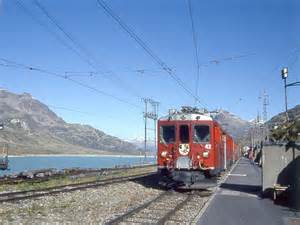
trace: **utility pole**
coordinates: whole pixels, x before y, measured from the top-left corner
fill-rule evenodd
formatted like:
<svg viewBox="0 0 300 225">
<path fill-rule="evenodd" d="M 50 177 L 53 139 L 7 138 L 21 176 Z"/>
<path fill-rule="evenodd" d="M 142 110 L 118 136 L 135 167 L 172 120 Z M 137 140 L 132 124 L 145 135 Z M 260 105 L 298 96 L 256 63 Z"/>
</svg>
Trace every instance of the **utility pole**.
<svg viewBox="0 0 300 225">
<path fill-rule="evenodd" d="M 4 142 L 2 151 L 3 157 L 3 159 L 1 156 L 0 161 L 0 169 L 3 170 L 7 170 L 8 168 L 8 162 L 9 164 L 8 156 L 8 145 L 9 144 L 5 143 Z M 4 129 L 4 123 L 1 122 L 0 125 L 0 131 L 3 131 Z"/>
<path fill-rule="evenodd" d="M 285 106 L 286 122 L 290 121 L 289 120 L 288 113 L 287 98 L 287 85 L 286 80 L 288 76 L 288 68 L 286 67 L 281 70 L 282 79 L 284 80 L 284 84 L 285 98 Z"/>
<path fill-rule="evenodd" d="M 289 120 L 288 113 L 287 96 L 287 87 L 300 86 L 300 81 L 298 81 L 287 84 L 287 80 L 286 82 L 288 75 L 288 68 L 286 67 L 282 69 L 281 72 L 282 79 L 284 80 L 285 97 L 285 107 L 286 119 L 287 123 Z"/>
<path fill-rule="evenodd" d="M 257 118 L 256 122 L 259 123 L 261 122 L 262 118 L 260 114 L 260 108 L 262 100 L 262 93 L 260 92 L 258 97 L 259 105 L 257 112 Z"/>
<path fill-rule="evenodd" d="M 270 139 L 268 137 L 269 135 L 267 124 L 266 121 L 267 123 L 268 117 L 267 108 L 269 104 L 269 96 L 264 89 L 263 96 L 263 123 L 260 128 L 262 132 L 261 131 L 262 137 L 262 139 L 260 140 L 265 141 Z"/>
<path fill-rule="evenodd" d="M 267 122 L 268 116 L 267 111 L 267 107 L 269 104 L 269 96 L 264 89 L 263 98 L 263 121 L 264 123 Z"/>
<path fill-rule="evenodd" d="M 155 116 L 156 114 L 156 119 L 152 120 L 154 121 L 154 146 L 156 151 L 157 149 L 157 127 L 158 111 L 159 104 L 157 101 L 154 105 L 153 103 L 154 110 Z"/>
<path fill-rule="evenodd" d="M 147 128 L 148 122 L 147 124 L 148 119 L 152 119 L 154 122 L 154 130 L 153 128 L 154 134 L 154 145 L 156 150 L 157 148 L 156 140 L 157 132 L 157 128 L 158 110 L 159 102 L 152 100 L 154 99 L 147 98 L 143 98 L 142 101 L 143 101 L 145 105 L 144 118 L 145 125 L 144 126 L 144 145 L 145 157 L 146 159 L 147 146 L 148 126 Z M 149 110 L 149 108 L 151 105 L 151 110 Z"/>
<path fill-rule="evenodd" d="M 148 110 L 148 100 L 146 99 L 144 99 L 145 106 L 144 119 L 145 120 L 144 123 L 145 121 L 144 128 L 144 152 L 146 158 L 147 144 L 147 120 L 148 116 L 147 118 Z"/>
</svg>

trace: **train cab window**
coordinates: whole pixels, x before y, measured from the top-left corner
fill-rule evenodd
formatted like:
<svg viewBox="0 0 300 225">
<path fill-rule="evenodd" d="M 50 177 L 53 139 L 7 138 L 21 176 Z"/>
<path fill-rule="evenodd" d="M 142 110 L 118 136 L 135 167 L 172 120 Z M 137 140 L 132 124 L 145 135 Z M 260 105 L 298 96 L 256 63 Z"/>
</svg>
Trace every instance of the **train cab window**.
<svg viewBox="0 0 300 225">
<path fill-rule="evenodd" d="M 210 140 L 210 129 L 208 125 L 195 125 L 194 128 L 194 132 L 193 139 L 194 143 L 209 142 Z"/>
<path fill-rule="evenodd" d="M 167 126 L 161 126 L 160 129 L 160 140 L 161 142 L 167 144 L 176 142 L 175 141 L 175 126 L 170 126 L 171 125 Z"/>
<path fill-rule="evenodd" d="M 183 143 L 189 143 L 189 126 L 187 125 L 181 125 L 180 128 L 180 132 L 179 130 L 180 134 L 180 142 Z"/>
</svg>

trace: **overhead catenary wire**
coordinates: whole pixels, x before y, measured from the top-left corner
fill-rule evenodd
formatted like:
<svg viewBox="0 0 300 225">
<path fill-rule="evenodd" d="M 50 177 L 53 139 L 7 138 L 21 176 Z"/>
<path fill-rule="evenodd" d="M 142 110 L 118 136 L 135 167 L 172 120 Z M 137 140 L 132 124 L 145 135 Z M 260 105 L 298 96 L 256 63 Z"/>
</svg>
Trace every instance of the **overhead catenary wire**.
<svg viewBox="0 0 300 225">
<path fill-rule="evenodd" d="M 81 114 L 86 115 L 90 117 L 97 117 L 100 116 L 95 113 L 87 112 L 76 109 L 71 108 L 63 106 L 57 106 L 55 105 L 47 104 L 48 107 L 52 109 L 60 110 L 69 112 Z M 115 120 L 120 119 L 119 117 L 115 117 L 110 115 L 104 115 L 104 117 L 111 120 Z"/>
<path fill-rule="evenodd" d="M 133 29 L 128 26 L 112 9 L 105 1 L 101 0 L 97 0 L 97 1 L 99 8 L 104 9 L 106 13 L 110 15 L 119 25 L 122 29 L 128 33 L 132 39 L 134 39 L 137 43 L 154 61 L 156 63 L 169 75 L 170 75 L 173 80 L 189 95 L 198 102 L 198 103 L 203 105 L 198 96 L 194 94 L 169 66 L 147 45 L 145 41 L 140 38 L 133 30 Z"/>
<path fill-rule="evenodd" d="M 150 76 L 161 75 L 159 74 L 165 71 L 160 70 L 150 69 L 138 68 L 134 69 L 128 69 L 120 70 L 123 72 L 133 74 L 147 75 L 147 76 L 152 75 Z M 95 77 L 99 75 L 102 75 L 97 72 L 93 71 L 65 71 L 65 76 L 70 77 L 91 77 L 89 78 Z M 105 73 L 109 74 L 112 72 L 110 71 L 105 71 Z"/>
<path fill-rule="evenodd" d="M 36 0 L 32 1 L 41 11 L 57 28 L 72 44 L 69 44 L 59 35 L 51 29 L 48 25 L 44 23 L 33 14 L 30 9 L 27 8 L 21 0 L 15 0 L 18 6 L 33 20 L 38 24 L 45 29 L 58 41 L 69 50 L 75 54 L 84 62 L 97 71 L 97 74 L 101 74 L 104 78 L 111 80 L 113 84 L 118 86 L 130 93 L 136 97 L 141 98 L 141 96 L 134 90 L 130 87 L 124 84 L 121 79 L 117 75 L 112 72 L 109 74 L 99 70 L 97 63 L 98 63 L 94 56 L 80 43 L 73 37 L 73 35 L 66 31 L 52 15 L 48 11 L 41 3 Z"/>
<path fill-rule="evenodd" d="M 62 25 L 58 22 L 56 18 L 52 15 L 50 13 L 46 8 L 45 6 L 41 4 L 38 0 L 34 0 L 34 3 L 50 21 L 64 34 L 66 38 L 70 40 L 77 48 L 84 55 L 88 58 L 90 62 L 89 65 L 97 71 L 97 73 L 100 73 L 98 66 L 99 65 L 98 61 L 91 52 L 78 41 L 71 33 L 66 31 Z M 115 84 L 127 91 L 131 92 L 136 97 L 140 98 L 143 96 L 140 96 L 137 92 L 127 85 L 123 83 L 123 82 L 119 76 L 112 71 L 111 71 L 109 75 L 101 70 L 101 74 L 106 78 L 110 80 Z"/>
<path fill-rule="evenodd" d="M 135 73 L 143 75 L 157 75 L 165 71 L 157 69 L 139 68 L 134 68 L 128 69 L 128 68 L 126 69 L 118 69 L 118 71 L 120 71 L 128 73 Z M 65 71 L 66 75 L 71 76 L 84 76 L 88 77 L 89 76 L 91 77 L 95 75 L 99 75 L 97 72 L 93 71 Z M 106 70 L 105 73 L 109 74 L 113 71 Z"/>
<path fill-rule="evenodd" d="M 299 58 L 300 48 L 300 47 L 296 47 L 296 48 L 292 50 L 294 51 L 291 51 L 287 58 L 287 64 L 289 68 L 289 70 L 292 70 L 293 68 L 296 64 Z"/>
<path fill-rule="evenodd" d="M 206 67 L 213 64 L 216 65 L 218 65 L 225 61 L 230 61 L 241 58 L 247 57 L 253 55 L 255 55 L 255 53 L 250 53 L 248 54 L 238 55 L 226 57 L 213 59 L 208 61 L 208 62 L 200 64 L 200 67 Z"/>
<path fill-rule="evenodd" d="M 60 73 L 51 72 L 47 70 L 32 66 L 22 64 L 8 59 L 2 58 L 0 56 L 0 66 L 7 67 L 15 68 L 16 69 L 22 69 L 44 73 L 50 75 L 56 76 L 56 77 L 71 81 L 71 82 L 76 83 L 76 84 L 94 91 L 99 92 L 101 92 L 98 94 L 102 94 L 106 96 L 111 97 L 120 102 L 127 104 L 136 108 L 143 109 L 142 107 L 122 99 L 118 97 L 108 93 L 106 93 L 96 88 L 92 87 L 89 85 L 84 83 L 70 78 L 71 77 L 73 77 L 65 74 L 68 73 L 79 73 L 77 72 L 65 72 L 64 76 Z M 162 106 L 160 107 L 164 109 L 167 111 L 169 110 L 167 109 Z M 91 73 L 96 73 L 94 72 L 88 72 Z M 78 72 L 81 73 L 85 73 L 83 72 Z"/>
<path fill-rule="evenodd" d="M 73 45 L 79 50 L 79 52 L 87 58 L 88 58 L 88 64 L 95 69 L 97 69 L 93 63 L 94 59 L 94 58 L 88 50 L 84 47 L 68 32 L 62 27 L 56 19 L 56 18 L 51 15 L 50 14 L 46 8 L 36 0 L 33 0 L 34 3 L 49 20 L 63 33 L 65 37 L 70 40 Z"/>
<path fill-rule="evenodd" d="M 131 106 L 139 109 L 143 109 L 141 106 L 137 105 L 119 97 L 109 93 L 107 93 L 99 89 L 89 85 L 66 76 L 59 73 L 53 72 L 39 67 L 26 65 L 3 58 L 0 58 L 0 60 L 4 61 L 4 62 L 14 66 L 14 67 L 18 67 L 26 70 L 40 72 L 40 73 L 49 75 L 57 77 L 62 79 L 67 80 L 80 86 L 95 92 L 101 95 L 109 97 L 114 99 L 115 100 Z"/>
<path fill-rule="evenodd" d="M 18 0 L 14 0 L 19 8 L 26 14 L 34 21 L 39 25 L 42 27 L 50 34 L 60 43 L 66 48 L 71 51 L 76 55 L 83 61 L 88 64 L 92 66 L 91 62 L 77 50 L 72 46 L 70 45 L 62 38 L 56 33 L 51 30 L 48 25 L 44 23 L 40 20 L 26 7 L 22 1 Z"/>
<path fill-rule="evenodd" d="M 89 77 L 89 78 L 93 77 L 98 73 L 96 72 L 79 72 L 65 71 L 65 77 Z"/>
<path fill-rule="evenodd" d="M 31 10 L 26 7 L 23 2 L 19 0 L 15 0 L 19 7 L 27 14 L 36 22 L 45 29 L 52 35 L 62 44 L 70 50 L 74 52 L 82 60 L 93 68 L 96 71 L 92 74 L 102 75 L 106 78 L 112 80 L 114 84 L 119 86 L 123 86 L 122 88 L 129 92 L 140 99 L 143 97 L 134 90 L 128 86 L 124 84 L 120 84 L 121 79 L 111 70 L 109 72 L 105 71 L 101 71 L 97 70 L 97 66 L 95 64 L 96 59 L 83 47 L 84 46 L 77 41 L 71 33 L 66 31 L 64 28 L 53 15 L 51 15 L 44 5 L 42 5 L 40 1 L 34 0 L 37 4 L 36 5 L 47 18 L 56 26 L 58 30 L 60 30 L 69 41 L 68 43 L 59 35 L 51 29 L 49 28 L 48 24 L 44 23 L 31 12 Z M 111 79 L 111 76 L 113 76 L 117 79 Z M 134 72 L 142 72 L 140 71 L 131 71 Z M 70 78 L 75 76 L 69 76 Z M 89 59 L 93 58 L 94 60 Z"/>
<path fill-rule="evenodd" d="M 195 93 L 197 97 L 198 95 L 199 84 L 200 74 L 200 66 L 199 59 L 198 46 L 196 32 L 195 28 L 193 15 L 192 8 L 191 0 L 187 0 L 188 4 L 188 8 L 190 20 L 191 21 L 192 33 L 193 43 L 195 52 L 196 70 L 196 86 Z"/>
<path fill-rule="evenodd" d="M 96 116 L 92 114 L 91 113 L 82 111 L 75 109 L 74 109 L 67 107 L 61 106 L 57 106 L 48 104 L 46 105 L 50 108 L 61 110 L 72 112 L 73 112 L 77 113 L 91 116 Z"/>
<path fill-rule="evenodd" d="M 294 48 L 289 52 L 287 56 L 285 56 L 287 64 L 291 64 L 290 68 L 291 66 L 292 68 L 295 64 L 297 62 L 300 51 L 300 47 L 295 47 L 297 48 Z M 271 72 L 274 72 L 281 69 L 281 67 L 283 67 L 282 63 L 280 63 L 275 66 L 274 67 Z M 292 58 L 295 57 L 294 59 Z M 291 61 L 292 59 L 292 63 Z"/>
</svg>

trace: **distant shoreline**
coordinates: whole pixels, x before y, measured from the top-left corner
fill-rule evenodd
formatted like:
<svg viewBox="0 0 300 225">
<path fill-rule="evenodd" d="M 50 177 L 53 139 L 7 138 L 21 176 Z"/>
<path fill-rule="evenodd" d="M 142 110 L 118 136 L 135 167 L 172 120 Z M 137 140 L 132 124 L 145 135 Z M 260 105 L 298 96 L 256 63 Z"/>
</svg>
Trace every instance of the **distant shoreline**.
<svg viewBox="0 0 300 225">
<path fill-rule="evenodd" d="M 146 156 L 142 155 L 109 155 L 91 154 L 23 154 L 21 155 L 8 155 L 9 158 L 24 157 L 106 157 L 127 158 L 132 157 L 139 158 L 143 158 Z M 155 157 L 152 155 L 147 155 L 147 157 Z"/>
</svg>

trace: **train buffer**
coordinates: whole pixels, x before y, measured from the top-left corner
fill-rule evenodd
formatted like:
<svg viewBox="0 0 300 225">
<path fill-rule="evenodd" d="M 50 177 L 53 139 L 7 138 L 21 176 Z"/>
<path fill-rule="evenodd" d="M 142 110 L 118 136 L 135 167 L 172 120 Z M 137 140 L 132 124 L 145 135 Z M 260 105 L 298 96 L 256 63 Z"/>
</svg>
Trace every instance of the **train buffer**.
<svg viewBox="0 0 300 225">
<path fill-rule="evenodd" d="M 228 225 L 259 225 L 263 224 L 282 225 L 289 225 L 300 224 L 300 211 L 296 211 L 282 205 L 276 204 L 271 199 L 262 197 L 261 193 L 262 187 L 261 168 L 256 165 L 251 163 L 249 159 L 241 158 L 215 193 L 198 217 L 199 218 L 197 222 L 198 225 L 213 225 L 217 224 Z M 277 188 L 279 192 L 287 187 L 278 186 Z"/>
</svg>

